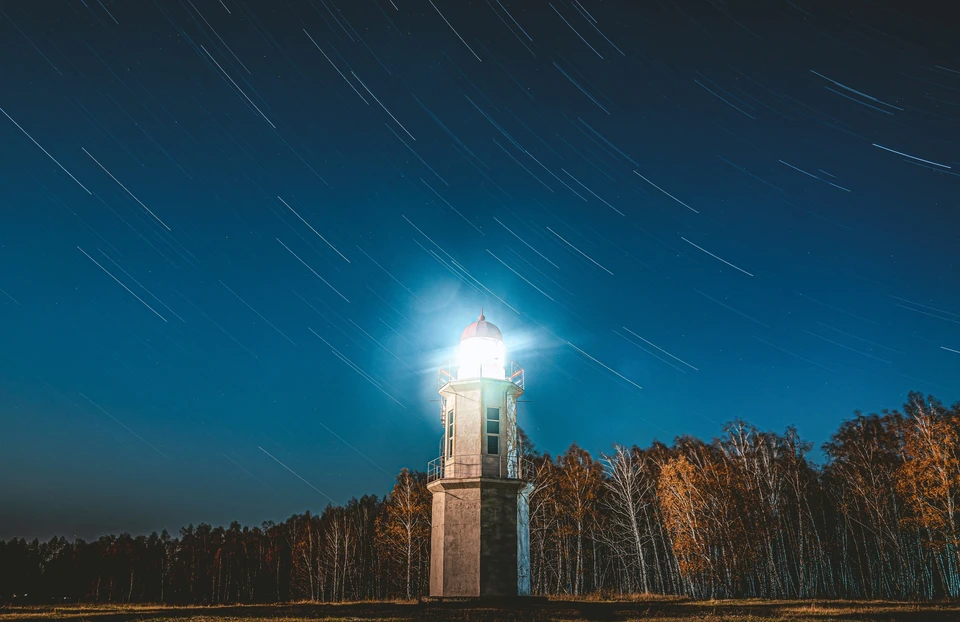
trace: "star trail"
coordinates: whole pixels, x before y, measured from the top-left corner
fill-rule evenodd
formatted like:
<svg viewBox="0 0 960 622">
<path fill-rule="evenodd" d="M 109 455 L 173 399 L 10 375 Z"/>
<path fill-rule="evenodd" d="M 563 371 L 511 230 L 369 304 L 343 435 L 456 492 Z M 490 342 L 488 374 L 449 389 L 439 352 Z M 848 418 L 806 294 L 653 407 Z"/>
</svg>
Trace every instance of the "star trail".
<svg viewBox="0 0 960 622">
<path fill-rule="evenodd" d="M 384 494 L 401 466 L 422 469 L 439 451 L 437 372 L 454 358 L 460 331 L 483 311 L 503 331 L 508 357 L 525 369 L 527 394 L 518 421 L 541 450 L 557 454 L 575 441 L 593 451 L 690 435 L 709 439 L 737 417 L 776 431 L 792 424 L 818 445 L 852 412 L 896 407 L 911 389 L 935 395 L 948 404 L 960 399 L 960 46 L 945 7 L 924 11 L 887 1 L 524 0 L 173 0 L 96 2 L 0 0 L 0 497 L 0 538 L 169 530 L 196 522 L 255 524 L 368 493 Z"/>
</svg>

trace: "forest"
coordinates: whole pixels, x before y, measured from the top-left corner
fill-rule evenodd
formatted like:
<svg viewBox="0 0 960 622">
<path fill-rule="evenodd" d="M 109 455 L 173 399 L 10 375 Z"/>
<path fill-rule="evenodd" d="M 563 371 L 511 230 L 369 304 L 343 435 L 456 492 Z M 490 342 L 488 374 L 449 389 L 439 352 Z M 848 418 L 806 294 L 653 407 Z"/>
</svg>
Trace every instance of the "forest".
<svg viewBox="0 0 960 622">
<path fill-rule="evenodd" d="M 531 583 L 535 594 L 580 596 L 648 593 L 707 598 L 825 598 L 925 600 L 960 597 L 960 403 L 947 408 L 934 398 L 911 392 L 901 409 L 845 420 L 823 447 L 824 465 L 807 458 L 813 447 L 791 427 L 781 434 L 761 431 L 743 421 L 730 422 L 712 442 L 681 436 L 670 446 L 657 442 L 646 448 L 617 445 L 595 457 L 575 444 L 558 456 L 540 453 L 527 438 L 523 447 L 535 466 L 530 501 Z M 92 542 L 55 537 L 48 541 L 0 540 L 0 602 L 39 603 L 62 602 L 208 604 L 416 598 L 427 593 L 431 505 L 425 473 L 402 469 L 389 495 L 369 496 L 258 526 L 186 526 L 177 534 L 104 536 Z"/>
</svg>

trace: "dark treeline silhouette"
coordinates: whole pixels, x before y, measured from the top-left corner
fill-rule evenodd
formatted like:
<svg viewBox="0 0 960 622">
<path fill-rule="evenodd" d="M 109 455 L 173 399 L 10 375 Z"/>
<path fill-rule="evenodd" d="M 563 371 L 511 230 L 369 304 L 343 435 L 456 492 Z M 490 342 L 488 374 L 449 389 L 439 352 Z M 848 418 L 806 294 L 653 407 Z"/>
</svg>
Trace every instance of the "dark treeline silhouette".
<svg viewBox="0 0 960 622">
<path fill-rule="evenodd" d="M 791 427 L 782 434 L 763 432 L 739 420 L 726 426 L 721 436 L 709 443 L 688 436 L 677 439 L 672 447 L 657 442 L 647 448 L 617 446 L 596 458 L 575 444 L 558 457 L 538 453 L 526 438 L 523 446 L 535 465 L 530 510 L 532 587 L 537 594 L 654 593 L 709 597 L 924 599 L 960 597 L 960 403 L 948 409 L 933 398 L 912 392 L 902 410 L 857 417 L 844 423 L 823 447 L 827 462 L 820 467 L 806 458 L 811 448 Z M 297 600 L 333 601 L 419 597 L 428 591 L 430 498 L 424 474 L 404 469 L 387 497 L 370 496 L 258 527 L 186 527 L 175 538 L 167 534 L 105 536 L 93 542 L 65 540 L 0 542 L 0 600 L 19 602 L 84 601 L 98 602 L 239 603 Z"/>
<path fill-rule="evenodd" d="M 54 537 L 47 543 L 21 540 L 0 541 L 0 602 L 44 603 L 70 601 L 113 603 L 158 602 L 176 604 L 210 604 L 272 602 L 295 600 L 336 601 L 382 599 L 389 597 L 414 597 L 425 592 L 428 577 L 430 498 L 424 474 L 403 469 L 392 492 L 384 499 L 369 495 L 340 506 L 329 505 L 321 514 L 306 513 L 293 516 L 281 523 L 266 522 L 250 529 L 235 522 L 226 528 L 203 524 L 182 528 L 178 538 L 167 534 L 104 536 L 91 542 Z"/>
</svg>

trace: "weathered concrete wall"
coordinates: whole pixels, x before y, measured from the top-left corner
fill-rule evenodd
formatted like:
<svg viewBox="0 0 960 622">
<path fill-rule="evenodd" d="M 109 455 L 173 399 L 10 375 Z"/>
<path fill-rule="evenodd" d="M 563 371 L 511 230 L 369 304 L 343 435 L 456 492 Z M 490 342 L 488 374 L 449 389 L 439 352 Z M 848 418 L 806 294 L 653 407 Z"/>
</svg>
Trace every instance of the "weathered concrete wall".
<svg viewBox="0 0 960 622">
<path fill-rule="evenodd" d="M 446 456 L 445 478 L 481 477 L 505 478 L 517 476 L 516 458 L 517 454 L 516 399 L 523 392 L 518 386 L 507 380 L 485 378 L 451 381 L 440 390 L 447 411 L 454 410 L 454 456 Z M 486 411 L 487 407 L 500 409 L 500 435 L 499 454 L 487 455 Z"/>
<path fill-rule="evenodd" d="M 458 396 L 455 415 L 459 428 L 457 432 L 457 455 L 478 455 L 483 453 L 483 447 L 482 428 L 483 424 L 481 412 L 482 402 L 482 393 L 479 382 L 470 391 L 465 391 Z"/>
<path fill-rule="evenodd" d="M 503 448 L 504 458 L 507 462 L 507 477 L 515 478 L 519 477 L 519 468 L 518 459 L 520 452 L 517 430 L 517 396 L 523 393 L 508 393 L 506 397 L 506 406 L 504 420 L 506 422 L 507 434 L 503 440 Z"/>
<path fill-rule="evenodd" d="M 498 485 L 483 488 L 481 498 L 480 596 L 516 596 L 518 587 L 517 578 L 517 512 L 518 485 L 502 486 Z"/>
<path fill-rule="evenodd" d="M 530 548 L 529 525 L 529 500 L 534 488 L 531 483 L 526 483 L 519 491 L 517 506 L 517 556 L 518 578 L 518 596 L 529 596 L 531 591 Z"/>
<path fill-rule="evenodd" d="M 445 535 L 445 529 L 436 527 L 445 525 L 445 506 L 443 494 L 438 494 L 429 484 L 427 488 L 433 491 L 432 503 L 431 553 L 430 566 L 430 582 L 429 591 L 430 595 L 443 594 L 443 578 L 445 569 L 443 552 L 444 548 L 443 543 Z"/>
<path fill-rule="evenodd" d="M 441 480 L 430 483 L 429 488 L 433 494 L 433 509 L 431 543 L 431 565 L 430 596 L 478 596 L 480 592 L 480 522 L 481 488 L 479 479 L 461 480 Z"/>
<path fill-rule="evenodd" d="M 498 408 L 500 412 L 500 427 L 499 452 L 497 456 L 484 457 L 484 468 L 483 475 L 489 477 L 515 477 L 516 441 L 517 434 L 516 427 L 516 398 L 522 391 L 510 381 L 484 381 L 481 409 L 479 415 L 482 422 L 481 431 L 483 439 L 482 444 L 483 453 L 487 453 L 486 408 Z M 511 466 L 511 457 L 513 457 L 513 466 Z"/>
<path fill-rule="evenodd" d="M 432 482 L 428 487 L 433 494 L 433 521 L 432 525 L 430 595 L 440 597 L 518 596 L 518 492 L 526 484 L 520 481 L 485 478 L 466 479 L 442 479 Z"/>
</svg>

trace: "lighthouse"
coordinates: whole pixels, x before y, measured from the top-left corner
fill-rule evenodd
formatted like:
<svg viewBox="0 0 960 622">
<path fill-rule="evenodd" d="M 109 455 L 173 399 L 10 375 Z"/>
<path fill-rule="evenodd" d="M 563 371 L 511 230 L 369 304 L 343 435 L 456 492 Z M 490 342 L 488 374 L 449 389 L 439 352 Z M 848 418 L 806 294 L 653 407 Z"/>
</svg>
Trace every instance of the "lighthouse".
<svg viewBox="0 0 960 622">
<path fill-rule="evenodd" d="M 443 430 L 441 455 L 428 466 L 428 488 L 432 494 L 432 512 L 430 596 L 442 598 L 501 596 L 528 596 L 530 591 L 529 534 L 528 498 L 532 487 L 529 482 L 532 472 L 523 458 L 517 432 L 517 398 L 524 393 L 524 374 L 522 368 L 507 360 L 502 332 L 481 313 L 478 320 L 466 327 L 460 336 L 458 364 L 441 369 L 438 382 Z"/>
</svg>

